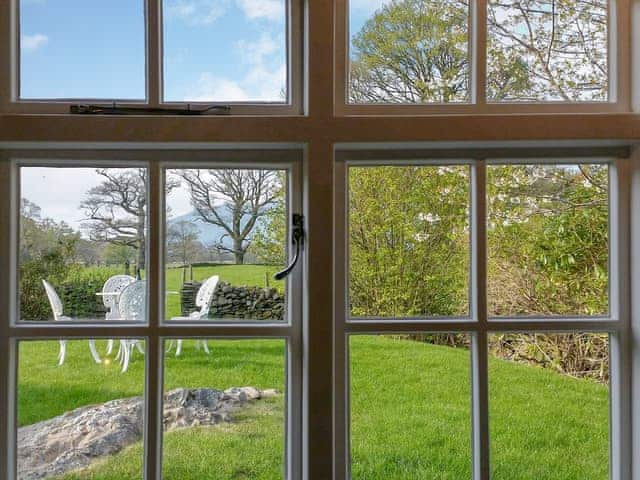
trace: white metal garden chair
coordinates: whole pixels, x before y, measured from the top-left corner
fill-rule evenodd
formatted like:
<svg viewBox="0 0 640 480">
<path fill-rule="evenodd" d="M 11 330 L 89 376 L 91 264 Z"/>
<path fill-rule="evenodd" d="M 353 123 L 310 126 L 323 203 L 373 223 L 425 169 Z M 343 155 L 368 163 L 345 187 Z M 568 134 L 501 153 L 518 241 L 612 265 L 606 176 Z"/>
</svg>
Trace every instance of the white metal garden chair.
<svg viewBox="0 0 640 480">
<path fill-rule="evenodd" d="M 215 275 L 208 278 L 200 287 L 196 295 L 196 299 L 195 303 L 199 310 L 193 312 L 187 316 L 182 316 L 172 317 L 171 320 L 195 321 L 205 319 L 207 318 L 210 308 L 211 301 L 219 280 L 219 276 Z M 199 351 L 201 344 L 206 354 L 210 353 L 207 342 L 207 340 L 198 340 L 196 342 L 196 349 Z M 183 340 L 177 339 L 176 356 L 180 356 L 182 351 Z M 170 341 L 167 351 L 168 352 L 173 348 L 173 341 Z"/>
<path fill-rule="evenodd" d="M 125 288 L 136 280 L 135 277 L 127 275 L 116 275 L 107 279 L 103 286 L 102 292 L 101 293 L 104 306 L 108 309 L 105 316 L 106 320 L 120 320 L 120 313 L 118 307 L 119 299 L 120 295 Z M 113 352 L 114 340 L 110 339 L 107 345 L 107 356 Z M 118 358 L 122 353 L 118 352 Z"/>
<path fill-rule="evenodd" d="M 59 296 L 51 284 L 49 284 L 46 280 L 42 279 L 42 283 L 45 289 L 54 317 L 54 321 L 72 321 L 72 318 L 63 315 L 63 306 Z M 60 366 L 64 364 L 66 353 L 66 340 L 59 340 L 60 348 L 58 356 L 58 365 Z M 95 345 L 95 340 L 89 340 L 89 347 L 94 361 L 99 364 L 102 362 Z"/>
<path fill-rule="evenodd" d="M 144 322 L 146 319 L 147 301 L 146 296 L 146 281 L 141 280 L 132 282 L 123 289 L 118 302 L 119 318 L 123 320 L 135 322 Z M 122 374 L 127 371 L 134 347 L 138 349 L 142 353 L 144 353 L 139 340 L 131 340 L 128 339 L 120 341 L 120 349 L 118 358 L 122 365 Z"/>
</svg>

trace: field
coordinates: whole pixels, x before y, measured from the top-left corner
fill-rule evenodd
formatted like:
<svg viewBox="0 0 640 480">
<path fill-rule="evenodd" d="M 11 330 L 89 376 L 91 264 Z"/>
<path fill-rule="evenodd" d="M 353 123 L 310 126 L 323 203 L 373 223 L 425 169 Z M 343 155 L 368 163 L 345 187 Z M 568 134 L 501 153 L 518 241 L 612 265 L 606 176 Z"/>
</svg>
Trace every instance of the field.
<svg viewBox="0 0 640 480">
<path fill-rule="evenodd" d="M 389 337 L 361 336 L 350 338 L 351 366 L 351 428 L 352 478 L 360 480 L 417 479 L 463 479 L 471 477 L 471 446 L 470 355 L 467 349 L 446 347 Z M 574 379 L 545 370 L 491 358 L 490 363 L 490 414 L 492 474 L 493 480 L 599 480 L 608 478 L 609 395 L 607 386 L 587 380 Z M 165 388 L 188 387 L 208 387 L 222 390 L 236 385 L 278 389 L 280 396 L 260 401 L 238 412 L 233 423 L 171 432 L 164 435 L 163 478 L 171 480 L 194 479 L 283 479 L 285 422 L 284 399 L 286 348 L 284 340 L 210 340 L 211 356 L 195 349 L 192 341 L 186 341 L 182 357 L 176 358 L 171 352 L 165 356 Z M 143 394 L 144 357 L 136 352 L 127 374 L 121 374 L 115 362 L 97 365 L 91 361 L 86 340 L 69 342 L 67 361 L 62 367 L 55 366 L 59 343 L 22 341 L 19 346 L 18 423 L 25 426 L 63 413 L 77 407 Z M 142 442 L 138 443 L 82 471 L 67 475 L 65 479 L 121 480 L 142 478 Z M 214 274 L 233 284 L 263 286 L 275 267 L 239 266 L 218 266 L 193 269 L 197 281 Z M 166 290 L 180 290 L 181 270 L 168 270 Z M 178 314 L 178 295 L 169 295 L 168 316 Z M 105 341 L 99 341 L 99 351 L 105 352 Z"/>
<path fill-rule="evenodd" d="M 470 479 L 469 351 L 381 337 L 359 337 L 352 339 L 352 421 L 353 479 Z M 608 388 L 592 382 L 564 377 L 552 372 L 497 360 L 490 361 L 491 391 L 492 470 L 494 479 L 608 479 Z M 233 424 L 167 433 L 164 440 L 165 479 L 282 479 L 284 418 L 282 395 L 242 411 Z M 20 347 L 19 384 L 19 424 L 28 424 L 60 414 L 74 407 L 142 394 L 143 358 L 137 355 L 126 375 L 115 369 L 90 363 L 86 341 L 71 342 L 68 361 L 61 367 L 56 367 L 57 342 L 23 342 Z M 277 340 L 232 340 L 209 342 L 213 353 L 208 357 L 187 342 L 182 358 L 166 357 L 166 387 L 211 387 L 220 389 L 246 385 L 283 390 L 284 343 Z M 140 478 L 143 446 L 139 443 L 91 468 L 65 478 L 113 480 Z"/>
</svg>

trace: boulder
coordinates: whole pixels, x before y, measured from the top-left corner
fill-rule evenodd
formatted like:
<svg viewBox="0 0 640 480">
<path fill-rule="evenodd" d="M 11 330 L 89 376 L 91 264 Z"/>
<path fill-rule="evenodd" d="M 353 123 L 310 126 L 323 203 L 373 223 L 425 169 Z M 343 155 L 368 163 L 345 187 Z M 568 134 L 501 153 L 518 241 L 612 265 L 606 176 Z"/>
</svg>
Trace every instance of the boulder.
<svg viewBox="0 0 640 480">
<path fill-rule="evenodd" d="M 17 458 L 19 480 L 33 480 L 62 475 L 73 470 L 86 467 L 96 460 L 108 455 L 113 455 L 142 438 L 144 405 L 142 396 L 108 401 L 102 404 L 82 407 L 45 421 L 19 428 Z M 233 420 L 232 413 L 249 402 L 276 395 L 276 391 L 271 389 L 262 391 L 253 387 L 235 387 L 222 391 L 208 388 L 192 389 L 178 388 L 164 394 L 163 428 L 167 431 L 190 427 L 212 425 Z"/>
</svg>

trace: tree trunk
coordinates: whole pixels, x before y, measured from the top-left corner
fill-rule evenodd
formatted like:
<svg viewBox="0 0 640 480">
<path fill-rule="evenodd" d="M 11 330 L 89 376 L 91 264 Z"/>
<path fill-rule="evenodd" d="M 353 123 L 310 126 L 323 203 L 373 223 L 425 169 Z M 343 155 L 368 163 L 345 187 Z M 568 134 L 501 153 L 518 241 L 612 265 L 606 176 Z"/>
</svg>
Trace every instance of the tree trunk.
<svg viewBox="0 0 640 480">
<path fill-rule="evenodd" d="M 145 225 L 146 221 L 144 213 L 141 212 L 138 216 L 137 235 L 138 239 L 137 256 L 137 268 L 140 270 L 144 270 L 146 266 L 146 246 L 145 229 Z"/>
<path fill-rule="evenodd" d="M 242 265 L 244 262 L 244 257 L 245 253 L 242 247 L 242 240 L 234 240 L 234 246 L 233 244 L 234 254 L 235 264 Z"/>
</svg>

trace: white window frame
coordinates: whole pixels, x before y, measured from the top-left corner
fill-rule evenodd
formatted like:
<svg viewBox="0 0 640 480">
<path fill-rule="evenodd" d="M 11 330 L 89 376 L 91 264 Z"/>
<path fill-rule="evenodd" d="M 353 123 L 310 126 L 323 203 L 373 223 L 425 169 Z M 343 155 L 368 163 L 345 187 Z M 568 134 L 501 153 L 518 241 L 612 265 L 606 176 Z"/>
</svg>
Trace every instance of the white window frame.
<svg viewBox="0 0 640 480">
<path fill-rule="evenodd" d="M 335 452 L 334 479 L 350 479 L 350 436 L 349 336 L 365 334 L 372 335 L 447 332 L 468 334 L 471 339 L 471 452 L 473 480 L 486 480 L 490 478 L 489 393 L 487 336 L 495 332 L 597 332 L 609 334 L 610 373 L 610 438 L 609 459 L 611 480 L 630 479 L 631 450 L 630 409 L 631 388 L 629 339 L 631 332 L 629 305 L 629 253 L 630 187 L 628 151 L 624 149 L 573 151 L 517 149 L 403 151 L 398 149 L 356 150 L 344 145 L 336 154 L 335 175 L 335 239 L 335 273 L 334 382 Z M 609 312 L 606 316 L 583 317 L 489 317 L 487 311 L 486 170 L 492 164 L 572 164 L 577 163 L 607 163 L 609 168 Z M 393 165 L 469 165 L 471 170 L 470 201 L 470 318 L 352 318 L 349 311 L 348 218 L 348 170 L 350 166 Z"/>
<path fill-rule="evenodd" d="M 231 107 L 229 115 L 299 115 L 303 113 L 303 48 L 304 0 L 287 0 L 285 9 L 287 38 L 286 45 L 287 67 L 287 98 L 284 102 L 236 101 L 212 101 L 208 102 L 196 101 L 191 102 L 165 101 L 163 97 L 164 58 L 163 41 L 162 0 L 134 0 L 144 2 L 145 16 L 145 99 L 83 98 L 61 99 L 20 99 L 20 37 L 19 0 L 4 0 L 0 5 L 0 38 L 10 38 L 9 42 L 0 48 L 0 85 L 10 85 L 9 89 L 0 89 L 0 112 L 13 113 L 23 113 L 62 114 L 69 113 L 70 105 L 93 104 L 108 106 L 115 104 L 122 107 L 183 108 L 191 107 L 195 109 L 217 105 Z"/>
<path fill-rule="evenodd" d="M 343 0 L 336 3 L 336 51 L 334 68 L 335 76 L 335 110 L 337 115 L 345 116 L 372 115 L 417 115 L 440 114 L 498 114 L 521 113 L 576 113 L 621 112 L 630 111 L 630 60 L 631 56 L 630 35 L 631 8 L 629 0 L 608 0 L 609 12 L 608 41 L 608 80 L 609 100 L 600 102 L 569 102 L 559 101 L 537 102 L 489 102 L 486 96 L 487 48 L 487 16 L 488 0 L 471 0 L 469 18 L 469 41 L 470 77 L 469 100 L 465 102 L 418 104 L 358 104 L 349 102 L 349 57 L 350 43 L 349 20 L 349 0 Z"/>
<path fill-rule="evenodd" d="M 304 272 L 303 262 L 291 273 L 287 281 L 287 317 L 285 322 L 216 321 L 196 323 L 166 321 L 164 313 L 165 291 L 163 275 L 165 234 L 164 179 L 166 168 L 277 168 L 288 171 L 288 212 L 302 212 L 302 151 L 299 146 L 246 145 L 224 145 L 216 149 L 172 150 L 91 150 L 0 150 L 0 176 L 3 186 L 2 201 L 7 207 L 0 214 L 0 226 L 11 229 L 11 235 L 3 236 L 0 257 L 8 260 L 4 283 L 8 290 L 2 299 L 8 301 L 0 325 L 2 345 L 0 352 L 0 442 L 2 449 L 0 478 L 14 480 L 16 476 L 17 432 L 17 386 L 18 344 L 20 340 L 40 340 L 102 338 L 139 338 L 146 342 L 145 368 L 144 479 L 160 479 L 162 462 L 162 408 L 165 341 L 176 338 L 247 339 L 273 339 L 286 341 L 285 394 L 284 478 L 291 480 L 302 477 L 303 375 L 302 367 L 303 309 L 302 297 Z M 148 167 L 147 301 L 148 321 L 144 323 L 95 321 L 91 322 L 24 322 L 18 320 L 18 242 L 20 193 L 19 184 L 19 168 L 24 166 L 75 167 Z M 291 238 L 287 239 L 288 258 L 292 256 Z"/>
</svg>

